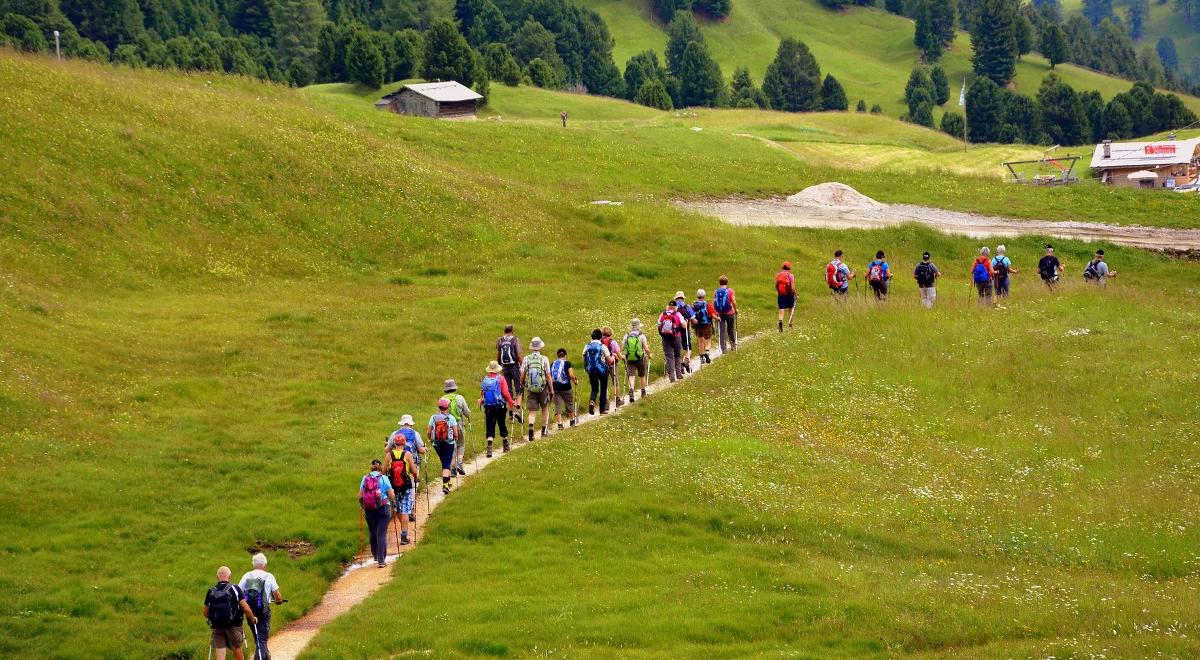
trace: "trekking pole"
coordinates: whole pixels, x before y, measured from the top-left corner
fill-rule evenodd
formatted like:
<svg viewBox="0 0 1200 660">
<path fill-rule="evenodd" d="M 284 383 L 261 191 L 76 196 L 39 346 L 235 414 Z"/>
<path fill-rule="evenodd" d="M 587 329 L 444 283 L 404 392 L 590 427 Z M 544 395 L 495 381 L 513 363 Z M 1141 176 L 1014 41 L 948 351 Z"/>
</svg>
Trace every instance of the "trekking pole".
<svg viewBox="0 0 1200 660">
<path fill-rule="evenodd" d="M 255 660 L 262 660 L 262 650 L 257 633 L 258 623 L 251 623 L 252 636 L 255 642 L 255 652 L 254 656 Z"/>
<path fill-rule="evenodd" d="M 208 660 L 211 660 L 211 658 L 213 650 L 214 643 L 210 634 L 210 640 L 209 638 L 210 643 L 208 649 Z"/>
<path fill-rule="evenodd" d="M 363 511 L 360 506 L 360 528 L 359 541 L 360 547 L 359 560 L 359 564 L 363 564 L 363 525 L 364 515 Z"/>
<path fill-rule="evenodd" d="M 399 532 L 400 524 L 398 518 L 399 515 L 403 515 L 398 513 L 398 506 L 397 509 L 393 511 L 392 523 L 394 523 L 394 535 L 396 543 L 397 552 L 401 551 L 400 550 L 400 543 Z"/>
</svg>

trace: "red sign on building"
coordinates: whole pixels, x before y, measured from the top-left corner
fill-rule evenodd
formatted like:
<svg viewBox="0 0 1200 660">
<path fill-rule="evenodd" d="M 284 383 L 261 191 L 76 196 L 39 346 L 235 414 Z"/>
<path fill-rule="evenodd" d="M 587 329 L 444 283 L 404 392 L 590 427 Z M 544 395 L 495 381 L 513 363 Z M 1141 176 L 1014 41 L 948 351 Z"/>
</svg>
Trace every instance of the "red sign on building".
<svg viewBox="0 0 1200 660">
<path fill-rule="evenodd" d="M 1146 145 L 1144 148 L 1144 155 L 1172 155 L 1176 154 L 1176 145 L 1172 144 L 1166 144 L 1164 145 Z"/>
</svg>

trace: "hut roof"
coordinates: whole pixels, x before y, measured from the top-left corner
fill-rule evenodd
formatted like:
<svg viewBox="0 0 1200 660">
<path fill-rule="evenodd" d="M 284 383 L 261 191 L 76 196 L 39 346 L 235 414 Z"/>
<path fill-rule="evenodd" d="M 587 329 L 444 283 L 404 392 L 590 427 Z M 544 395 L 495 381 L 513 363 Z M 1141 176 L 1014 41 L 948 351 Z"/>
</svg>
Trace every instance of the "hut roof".
<svg viewBox="0 0 1200 660">
<path fill-rule="evenodd" d="M 478 100 L 483 97 L 467 87 L 455 81 L 438 82 L 409 84 L 383 98 L 388 98 L 398 94 L 405 90 L 411 90 L 423 96 L 438 102 L 454 102 Z"/>
<path fill-rule="evenodd" d="M 1112 155 L 1108 158 L 1104 157 L 1104 144 L 1097 144 L 1091 162 L 1091 168 L 1097 169 L 1120 168 L 1145 168 L 1190 163 L 1200 143 L 1200 137 L 1186 140 L 1147 142 L 1115 142 L 1110 145 Z"/>
</svg>

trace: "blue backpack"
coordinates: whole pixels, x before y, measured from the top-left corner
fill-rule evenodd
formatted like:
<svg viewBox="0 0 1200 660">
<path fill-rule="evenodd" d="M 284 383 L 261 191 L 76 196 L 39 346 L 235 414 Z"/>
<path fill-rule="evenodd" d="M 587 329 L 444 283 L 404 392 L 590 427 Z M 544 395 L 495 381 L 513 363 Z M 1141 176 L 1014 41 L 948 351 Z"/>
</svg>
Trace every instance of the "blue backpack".
<svg viewBox="0 0 1200 660">
<path fill-rule="evenodd" d="M 402 427 L 397 432 L 404 440 L 404 448 L 414 457 L 414 462 L 419 466 L 422 460 L 421 454 L 418 452 L 418 448 L 416 442 L 417 438 L 417 434 L 412 428 Z"/>
<path fill-rule="evenodd" d="M 708 325 L 712 323 L 708 313 L 707 304 L 703 301 L 697 300 L 692 306 L 693 317 L 697 325 Z"/>
<path fill-rule="evenodd" d="M 569 384 L 569 374 L 566 365 L 566 360 L 559 358 L 551 365 L 551 373 L 553 381 L 557 385 L 565 385 Z"/>
<path fill-rule="evenodd" d="M 978 284 L 986 283 L 990 281 L 990 275 L 985 262 L 976 261 L 973 270 L 973 278 L 975 283 Z"/>
<path fill-rule="evenodd" d="M 490 406 L 501 405 L 505 403 L 501 390 L 500 382 L 498 377 L 490 375 L 481 381 L 481 390 L 485 405 Z"/>
<path fill-rule="evenodd" d="M 713 301 L 715 310 L 719 313 L 725 314 L 732 312 L 732 306 L 730 303 L 729 289 L 726 287 L 720 287 L 715 292 Z"/>
<path fill-rule="evenodd" d="M 584 359 L 585 367 L 589 373 L 603 374 L 607 374 L 607 365 L 604 359 L 603 352 L 603 347 L 599 340 L 593 340 L 587 346 L 584 351 Z"/>
</svg>

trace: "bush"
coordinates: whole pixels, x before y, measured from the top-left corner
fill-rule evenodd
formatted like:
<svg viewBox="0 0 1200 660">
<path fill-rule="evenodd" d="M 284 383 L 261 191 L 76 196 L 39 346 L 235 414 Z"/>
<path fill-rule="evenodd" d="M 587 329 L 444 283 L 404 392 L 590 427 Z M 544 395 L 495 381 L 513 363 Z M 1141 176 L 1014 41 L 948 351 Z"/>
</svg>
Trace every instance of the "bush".
<svg viewBox="0 0 1200 660">
<path fill-rule="evenodd" d="M 559 87 L 561 84 L 554 69 L 551 65 L 541 58 L 535 58 L 526 65 L 525 74 L 530 83 L 538 87 L 553 89 Z"/>
<path fill-rule="evenodd" d="M 132 44 L 121 44 L 113 51 L 112 58 L 113 62 L 136 68 L 140 68 L 146 66 L 136 46 Z"/>
<path fill-rule="evenodd" d="M 31 20 L 24 16 L 16 14 L 7 14 L 0 21 L 0 31 L 7 35 L 9 43 L 17 50 L 25 52 L 45 52 L 48 48 L 46 40 L 40 28 Z"/>
<path fill-rule="evenodd" d="M 878 104 L 873 104 L 870 110 L 870 114 L 883 114 L 882 107 Z"/>
<path fill-rule="evenodd" d="M 962 114 L 952 111 L 948 111 L 942 117 L 940 124 L 941 130 L 946 133 L 957 138 L 963 137 L 964 121 Z"/>
<path fill-rule="evenodd" d="M 863 113 L 867 112 L 867 106 L 864 100 L 860 99 L 856 105 L 856 112 Z"/>
<path fill-rule="evenodd" d="M 670 96 L 661 80 L 654 78 L 649 78 L 643 82 L 642 86 L 637 93 L 634 100 L 638 104 L 662 110 L 669 110 L 673 109 L 672 102 Z"/>
</svg>

